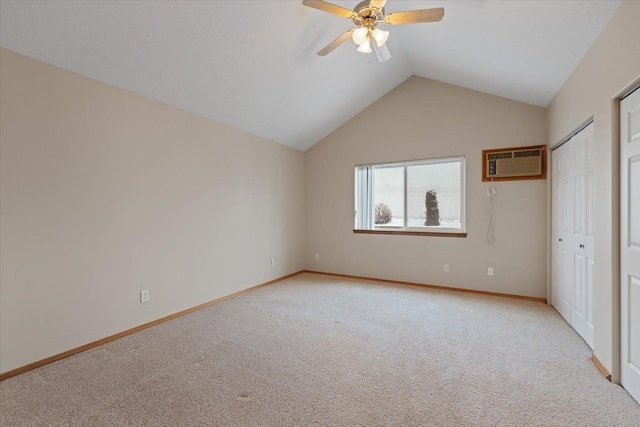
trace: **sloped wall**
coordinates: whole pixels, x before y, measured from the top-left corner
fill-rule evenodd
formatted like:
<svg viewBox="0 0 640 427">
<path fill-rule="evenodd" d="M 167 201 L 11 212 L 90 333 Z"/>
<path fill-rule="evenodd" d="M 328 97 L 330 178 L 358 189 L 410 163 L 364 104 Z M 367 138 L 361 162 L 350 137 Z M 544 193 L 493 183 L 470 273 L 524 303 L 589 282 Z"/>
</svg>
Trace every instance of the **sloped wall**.
<svg viewBox="0 0 640 427">
<path fill-rule="evenodd" d="M 488 184 L 481 181 L 481 153 L 483 149 L 546 144 L 547 138 L 545 109 L 418 77 L 412 77 L 306 152 L 306 267 L 312 270 L 431 284 L 546 298 L 547 186 L 544 180 L 498 182 L 495 215 L 496 242 L 491 246 L 486 239 L 489 216 Z M 467 238 L 354 234 L 354 166 L 360 164 L 456 156 L 466 156 L 466 206 Z M 487 267 L 495 268 L 495 276 L 487 276 Z M 444 263 L 450 264 L 450 273 L 443 272 Z M 315 253 L 320 253 L 320 260 L 315 259 Z"/>
</svg>

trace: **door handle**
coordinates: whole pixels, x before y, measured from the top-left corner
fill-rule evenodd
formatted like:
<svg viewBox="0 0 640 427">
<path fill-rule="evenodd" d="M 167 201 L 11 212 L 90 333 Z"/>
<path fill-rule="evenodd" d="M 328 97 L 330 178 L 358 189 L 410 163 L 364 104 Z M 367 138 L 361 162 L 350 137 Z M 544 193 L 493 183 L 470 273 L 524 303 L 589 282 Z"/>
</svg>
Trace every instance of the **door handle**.
<svg viewBox="0 0 640 427">
<path fill-rule="evenodd" d="M 579 244 L 580 248 L 584 248 L 584 244 L 580 244 L 580 246 Z"/>
</svg>

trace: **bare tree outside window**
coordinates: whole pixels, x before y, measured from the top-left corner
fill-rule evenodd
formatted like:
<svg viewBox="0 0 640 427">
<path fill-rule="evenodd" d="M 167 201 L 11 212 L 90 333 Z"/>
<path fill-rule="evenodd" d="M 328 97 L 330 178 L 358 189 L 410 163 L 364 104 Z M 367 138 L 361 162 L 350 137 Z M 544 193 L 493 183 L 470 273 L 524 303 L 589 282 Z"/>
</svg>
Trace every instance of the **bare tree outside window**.
<svg viewBox="0 0 640 427">
<path fill-rule="evenodd" d="M 392 219 L 392 213 L 391 208 L 387 205 L 383 203 L 379 203 L 375 205 L 374 220 L 375 224 L 388 224 Z"/>
</svg>

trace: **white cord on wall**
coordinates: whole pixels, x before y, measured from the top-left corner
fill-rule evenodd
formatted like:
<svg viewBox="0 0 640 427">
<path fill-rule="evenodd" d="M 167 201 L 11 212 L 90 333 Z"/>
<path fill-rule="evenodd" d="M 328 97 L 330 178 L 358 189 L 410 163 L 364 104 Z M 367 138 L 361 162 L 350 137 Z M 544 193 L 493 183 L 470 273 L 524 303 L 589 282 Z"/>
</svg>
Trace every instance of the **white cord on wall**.
<svg viewBox="0 0 640 427">
<path fill-rule="evenodd" d="M 495 236 L 493 223 L 494 209 L 494 197 L 497 193 L 496 188 L 492 185 L 487 191 L 488 195 L 490 199 L 490 216 L 488 228 L 487 233 L 487 242 L 493 245 L 495 242 Z M 491 180 L 493 185 L 493 177 Z"/>
</svg>

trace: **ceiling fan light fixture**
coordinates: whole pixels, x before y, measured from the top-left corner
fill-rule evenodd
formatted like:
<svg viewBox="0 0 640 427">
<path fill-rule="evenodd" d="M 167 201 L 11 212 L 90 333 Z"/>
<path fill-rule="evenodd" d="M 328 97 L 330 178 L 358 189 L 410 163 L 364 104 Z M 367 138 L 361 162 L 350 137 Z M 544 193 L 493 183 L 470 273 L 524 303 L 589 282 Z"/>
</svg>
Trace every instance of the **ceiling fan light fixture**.
<svg viewBox="0 0 640 427">
<path fill-rule="evenodd" d="M 365 42 L 368 38 L 368 29 L 365 27 L 361 27 L 356 29 L 355 29 L 352 34 L 352 38 L 354 42 L 358 45 L 360 45 Z"/>
<path fill-rule="evenodd" d="M 384 31 L 377 28 L 372 31 L 372 36 L 375 40 L 376 43 L 378 47 L 382 47 L 386 42 L 389 36 L 389 32 L 388 31 Z"/>
<path fill-rule="evenodd" d="M 362 0 L 351 10 L 333 3 L 334 0 L 302 0 L 303 5 L 351 20 L 355 24 L 356 28 L 349 29 L 318 52 L 318 56 L 326 56 L 351 38 L 358 47 L 357 52 L 368 53 L 375 52 L 380 62 L 387 61 L 391 56 L 386 45 L 390 32 L 375 28 L 378 24 L 395 25 L 411 24 L 433 22 L 438 22 L 443 19 L 445 11 L 443 7 L 427 9 L 400 11 L 387 14 L 385 10 L 386 0 Z"/>
<path fill-rule="evenodd" d="M 357 51 L 363 53 L 371 53 L 372 51 L 370 41 L 371 40 L 367 37 L 364 42 L 363 41 L 357 49 Z"/>
</svg>

